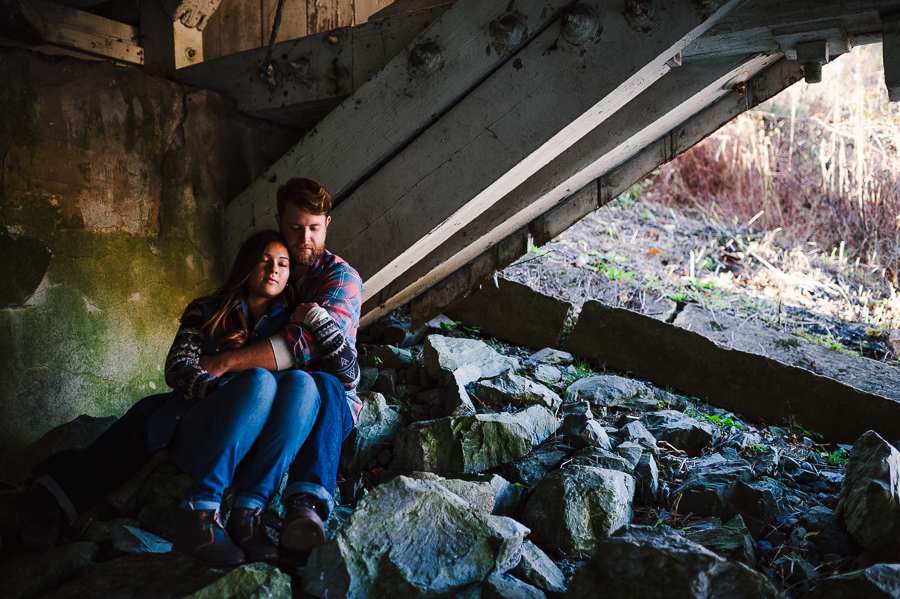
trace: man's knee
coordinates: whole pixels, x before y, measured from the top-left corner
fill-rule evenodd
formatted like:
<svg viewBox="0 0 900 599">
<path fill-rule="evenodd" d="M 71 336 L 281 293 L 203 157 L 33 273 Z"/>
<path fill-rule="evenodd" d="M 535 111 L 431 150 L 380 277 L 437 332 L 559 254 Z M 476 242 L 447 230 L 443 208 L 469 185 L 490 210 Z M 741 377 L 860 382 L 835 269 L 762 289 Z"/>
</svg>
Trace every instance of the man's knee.
<svg viewBox="0 0 900 599">
<path fill-rule="evenodd" d="M 266 391 L 274 393 L 276 386 L 275 378 L 271 372 L 262 368 L 251 368 L 239 372 L 231 379 L 231 383 L 239 382 L 252 388 L 259 391 Z"/>
<path fill-rule="evenodd" d="M 316 411 L 318 411 L 321 401 L 319 395 L 318 389 L 312 376 L 305 371 L 299 370 L 291 370 L 282 374 L 278 381 L 279 394 L 289 400 L 297 402 L 308 408 L 313 404 Z"/>
</svg>

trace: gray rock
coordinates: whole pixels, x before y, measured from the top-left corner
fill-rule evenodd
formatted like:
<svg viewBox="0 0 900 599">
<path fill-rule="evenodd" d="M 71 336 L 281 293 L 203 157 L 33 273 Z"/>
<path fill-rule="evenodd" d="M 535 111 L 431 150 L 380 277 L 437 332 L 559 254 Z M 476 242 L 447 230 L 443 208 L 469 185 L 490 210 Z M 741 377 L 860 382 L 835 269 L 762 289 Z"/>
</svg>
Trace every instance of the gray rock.
<svg viewBox="0 0 900 599">
<path fill-rule="evenodd" d="M 477 511 L 483 514 L 492 514 L 495 506 L 495 495 L 491 483 L 486 480 L 466 480 L 455 478 L 447 478 L 428 472 L 415 472 L 408 475 L 412 479 L 429 481 L 438 484 L 455 494 Z"/>
<path fill-rule="evenodd" d="M 837 554 L 843 556 L 849 555 L 853 549 L 849 535 L 834 513 L 830 510 L 822 506 L 815 506 L 798 518 L 798 525 L 803 527 L 809 533 L 815 533 L 809 536 L 809 541 L 815 545 L 821 555 L 828 554 Z"/>
<path fill-rule="evenodd" d="M 546 364 L 539 364 L 535 366 L 533 373 L 534 378 L 542 382 L 550 384 L 559 381 L 562 377 L 562 372 L 554 366 Z"/>
<path fill-rule="evenodd" d="M 566 595 L 566 599 L 583 599 L 601 597 L 645 598 L 714 599 L 775 598 L 780 596 L 763 575 L 754 571 L 739 563 L 728 562 L 705 548 L 659 527 L 627 526 L 599 544 L 596 553 L 577 570 Z"/>
<path fill-rule="evenodd" d="M 424 361 L 428 374 L 435 379 L 448 381 L 450 373 L 456 373 L 458 381 L 464 385 L 485 378 L 495 377 L 510 370 L 516 371 L 521 367 L 518 360 L 500 354 L 483 342 L 478 340 L 445 337 L 438 335 L 430 335 L 425 340 Z"/>
<path fill-rule="evenodd" d="M 592 553 L 600 541 L 632 519 L 632 503 L 635 487 L 633 478 L 626 473 L 587 466 L 574 466 L 554 471 L 545 476 L 526 505 L 523 521 L 535 534 L 570 556 L 586 556 Z"/>
<path fill-rule="evenodd" d="M 489 576 L 482 587 L 482 599 L 545 599 L 546 597 L 542 591 L 526 583 L 511 576 L 494 573 Z"/>
<path fill-rule="evenodd" d="M 372 391 L 379 393 L 388 397 L 394 398 L 398 398 L 397 387 L 397 373 L 394 368 L 380 370 L 375 382 L 372 386 Z"/>
<path fill-rule="evenodd" d="M 382 370 L 387 369 L 395 369 L 410 365 L 415 361 L 410 351 L 387 345 L 365 345 L 360 348 L 358 359 L 361 368 L 372 367 Z"/>
<path fill-rule="evenodd" d="M 456 373 L 453 373 L 446 378 L 447 390 L 444 409 L 446 413 L 451 416 L 459 416 L 472 415 L 476 413 L 475 407 L 466 389 L 464 384 Z"/>
<path fill-rule="evenodd" d="M 510 463 L 504 468 L 504 472 L 510 481 L 530 487 L 535 487 L 545 475 L 559 467 L 567 455 L 565 451 L 553 450 L 552 451 L 530 455 Z"/>
<path fill-rule="evenodd" d="M 361 469 L 368 461 L 375 458 L 380 450 L 392 442 L 396 435 L 402 427 L 402 420 L 399 414 L 387 404 L 385 397 L 380 393 L 373 392 L 359 394 L 363 404 L 356 425 L 342 445 L 340 461 L 342 468 L 351 473 Z"/>
<path fill-rule="evenodd" d="M 89 541 L 99 545 L 111 541 L 111 532 L 115 529 L 124 526 L 139 527 L 140 523 L 136 520 L 128 518 L 113 519 L 115 520 L 105 521 L 91 520 L 84 532 L 79 538 L 84 541 Z"/>
<path fill-rule="evenodd" d="M 6 599 L 30 599 L 52 590 L 87 567 L 99 554 L 99 547 L 93 542 L 80 542 L 67 545 L 58 546 L 43 552 L 25 552 L 15 556 L 6 558 L 0 563 L 0 595 Z"/>
<path fill-rule="evenodd" d="M 637 490 L 647 503 L 655 501 L 659 498 L 660 489 L 659 478 L 659 470 L 656 461 L 649 452 L 642 455 L 634 471 L 634 473 L 637 483 Z"/>
<path fill-rule="evenodd" d="M 707 467 L 692 470 L 682 484 L 671 492 L 671 496 L 682 495 L 679 505 L 679 512 L 684 513 L 692 513 L 697 516 L 713 516 L 725 518 L 729 518 L 736 514 L 736 510 L 732 507 L 730 502 L 735 486 L 740 482 L 749 480 L 753 474 L 752 466 L 745 461 L 731 462 L 717 463 Z"/>
<path fill-rule="evenodd" d="M 526 427 L 531 433 L 533 446 L 537 446 L 556 432 L 559 424 L 553 412 L 541 405 L 534 405 L 517 412 L 513 415 L 517 422 Z"/>
<path fill-rule="evenodd" d="M 740 481 L 736 482 L 728 499 L 729 504 L 735 512 L 741 514 L 752 534 L 758 538 L 766 529 L 766 525 L 774 522 L 779 512 L 778 502 L 785 490 L 783 486 L 774 479 L 765 477 L 755 481 Z"/>
<path fill-rule="evenodd" d="M 725 526 L 711 527 L 697 531 L 689 530 L 686 534 L 687 539 L 703 546 L 724 559 L 742 563 L 752 568 L 756 566 L 756 560 L 754 552 L 754 542 L 750 532 L 739 515 Z"/>
<path fill-rule="evenodd" d="M 508 516 L 514 511 L 525 489 L 523 486 L 511 483 L 501 476 L 496 474 L 476 473 L 467 474 L 463 473 L 445 477 L 445 479 L 452 479 L 480 483 L 487 483 L 492 490 L 494 499 L 494 508 L 491 514 L 501 516 Z"/>
<path fill-rule="evenodd" d="M 621 434 L 623 441 L 635 443 L 639 445 L 646 451 L 650 451 L 654 456 L 658 456 L 658 450 L 656 438 L 650 433 L 642 423 L 635 421 L 629 423 L 621 429 Z"/>
<path fill-rule="evenodd" d="M 753 450 L 747 453 L 747 460 L 752 463 L 755 471 L 759 474 L 771 476 L 775 474 L 779 463 L 781 452 L 778 448 L 768 445 L 760 445 L 763 451 Z"/>
<path fill-rule="evenodd" d="M 880 556 L 890 559 L 900 559 L 900 469 L 900 452 L 875 432 L 869 431 L 861 436 L 854 445 L 849 458 L 846 477 L 841 491 L 836 513 L 845 524 L 852 538 L 862 547 Z"/>
<path fill-rule="evenodd" d="M 642 382 L 613 375 L 599 375 L 581 379 L 575 382 L 567 388 L 565 398 L 567 402 L 571 401 L 586 400 L 593 406 L 602 407 L 616 406 L 625 400 L 644 395 L 651 395 L 650 389 Z"/>
<path fill-rule="evenodd" d="M 172 544 L 157 536 L 132 526 L 121 526 L 110 530 L 110 537 L 113 547 L 124 553 L 166 553 L 171 551 Z"/>
<path fill-rule="evenodd" d="M 628 459 L 600 448 L 593 447 L 589 447 L 580 450 L 574 454 L 568 462 L 568 465 L 579 465 L 592 466 L 600 468 L 628 473 L 633 472 L 635 465 Z"/>
<path fill-rule="evenodd" d="M 149 491 L 147 495 L 145 504 L 135 518 L 141 523 L 141 528 L 166 539 L 171 539 L 174 533 L 173 524 L 184 495 L 184 491 L 193 483 L 192 479 L 180 469 L 174 458 L 169 452 L 160 452 L 154 460 L 156 464 L 151 471 L 149 482 Z M 141 489 L 137 488 L 136 493 L 140 494 Z M 226 506 L 223 511 L 227 510 Z"/>
<path fill-rule="evenodd" d="M 360 381 L 356 390 L 360 393 L 367 392 L 371 390 L 378 376 L 379 371 L 378 368 L 372 367 L 364 367 L 366 368 L 361 368 Z"/>
<path fill-rule="evenodd" d="M 619 444 L 615 449 L 616 454 L 629 462 L 632 470 L 636 467 L 644 451 L 643 445 L 630 441 L 626 441 Z"/>
<path fill-rule="evenodd" d="M 499 376 L 479 381 L 473 385 L 473 394 L 485 404 L 500 407 L 511 405 L 516 408 L 527 407 L 533 405 L 541 405 L 554 411 L 561 405 L 562 399 L 554 392 L 545 386 L 511 372 L 505 372 Z"/>
<path fill-rule="evenodd" d="M 414 423 L 398 434 L 395 440 L 394 459 L 390 469 L 437 472 L 479 472 L 490 469 L 526 455 L 532 448 L 532 430 L 523 425 L 514 415 L 505 414 L 482 414 L 458 417 L 449 417 Z"/>
<path fill-rule="evenodd" d="M 580 430 L 577 437 L 588 447 L 595 447 L 609 451 L 613 449 L 609 438 L 602 425 L 597 420 L 588 420 Z"/>
<path fill-rule="evenodd" d="M 702 448 L 710 445 L 717 435 L 717 429 L 711 424 L 701 422 L 675 410 L 664 410 L 646 414 L 644 424 L 658 441 L 664 441 L 678 449 L 687 451 Z"/>
<path fill-rule="evenodd" d="M 579 402 L 565 403 L 561 406 L 559 412 L 560 416 L 564 418 L 570 415 L 583 415 L 590 419 L 594 418 L 593 414 L 590 408 L 590 404 L 584 400 Z"/>
<path fill-rule="evenodd" d="M 623 408 L 636 411 L 649 412 L 660 410 L 661 403 L 655 396 L 649 395 L 647 396 L 639 396 L 630 398 L 623 400 L 617 404 L 617 407 Z"/>
<path fill-rule="evenodd" d="M 543 591 L 556 594 L 562 594 L 566 592 L 565 578 L 562 572 L 548 556 L 530 541 L 526 540 L 523 544 L 522 558 L 519 563 L 510 573 L 514 576 Z"/>
<path fill-rule="evenodd" d="M 81 415 L 73 420 L 55 427 L 31 444 L 23 448 L 6 452 L 0 455 L 0 477 L 7 482 L 20 482 L 31 476 L 37 477 L 48 472 L 57 460 L 64 458 L 73 452 L 84 449 L 113 424 L 118 419 L 114 416 L 98 418 L 86 415 Z"/>
<path fill-rule="evenodd" d="M 325 523 L 325 536 L 326 542 L 331 540 L 335 535 L 348 521 L 353 512 L 351 508 L 336 506 Z"/>
<path fill-rule="evenodd" d="M 878 564 L 863 570 L 826 578 L 819 583 L 805 598 L 809 599 L 900 599 L 900 564 Z"/>
<path fill-rule="evenodd" d="M 570 414 L 565 416 L 559 430 L 562 435 L 568 440 L 576 439 L 581 431 L 588 421 L 593 420 L 592 416 L 589 412 L 582 414 Z"/>
<path fill-rule="evenodd" d="M 542 364 L 565 367 L 571 365 L 574 361 L 574 356 L 570 353 L 547 347 L 536 352 L 527 358 L 527 362 L 531 364 Z"/>
<path fill-rule="evenodd" d="M 506 572 L 521 559 L 523 539 L 528 530 L 511 519 L 472 512 L 471 507 L 456 495 L 435 483 L 401 476 L 377 487 L 362 500 L 348 522 L 331 541 L 312 552 L 303 581 L 303 591 L 314 597 L 434 597 L 486 579 L 489 574 Z"/>
<path fill-rule="evenodd" d="M 260 563 L 244 565 L 237 568 L 220 569 L 211 567 L 187 556 L 171 553 L 161 554 L 135 554 L 112 560 L 99 565 L 84 577 L 68 583 L 46 597 L 53 599 L 73 599 L 125 597 L 132 599 L 217 599 L 225 596 L 231 599 L 291 599 L 290 577 L 273 566 Z"/>
</svg>

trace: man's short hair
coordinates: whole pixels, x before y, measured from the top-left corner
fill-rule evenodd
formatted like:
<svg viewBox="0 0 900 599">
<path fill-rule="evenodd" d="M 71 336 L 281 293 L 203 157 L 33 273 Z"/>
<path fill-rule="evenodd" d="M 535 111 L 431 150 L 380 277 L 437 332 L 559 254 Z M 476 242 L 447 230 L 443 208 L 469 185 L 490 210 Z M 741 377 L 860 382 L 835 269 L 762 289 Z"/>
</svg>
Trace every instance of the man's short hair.
<svg viewBox="0 0 900 599">
<path fill-rule="evenodd" d="M 292 203 L 302 210 L 311 214 L 329 216 L 332 207 L 330 195 L 322 184 L 308 178 L 293 178 L 277 189 L 277 210 L 279 215 L 283 215 L 288 202 Z"/>
</svg>

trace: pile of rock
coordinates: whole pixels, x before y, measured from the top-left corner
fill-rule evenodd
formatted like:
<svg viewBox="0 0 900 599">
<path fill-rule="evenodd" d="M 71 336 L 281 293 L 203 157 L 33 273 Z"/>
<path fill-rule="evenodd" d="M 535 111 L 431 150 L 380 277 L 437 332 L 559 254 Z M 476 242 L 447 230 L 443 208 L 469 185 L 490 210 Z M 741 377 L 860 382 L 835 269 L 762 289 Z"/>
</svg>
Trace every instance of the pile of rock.
<svg viewBox="0 0 900 599">
<path fill-rule="evenodd" d="M 900 452 L 874 432 L 865 433 L 852 448 L 826 444 L 801 428 L 754 425 L 739 417 L 633 379 L 592 372 L 567 353 L 548 348 L 532 354 L 517 348 L 456 336 L 452 322 L 423 339 L 398 325 L 389 329 L 398 344 L 361 346 L 363 409 L 356 429 L 344 444 L 336 496 L 340 504 L 328 524 L 329 542 L 314 551 L 305 571 L 284 573 L 267 566 L 246 566 L 229 571 L 207 568 L 167 552 L 167 514 L 177 506 L 186 479 L 164 454 L 77 525 L 71 542 L 45 554 L 24 554 L 7 541 L 0 555 L 0 595 L 5 597 L 72 596 L 289 596 L 292 588 L 313 597 L 589 597 L 599 596 L 748 597 L 808 596 L 818 598 L 900 596 Z M 264 520 L 275 536 L 283 513 L 274 499 Z"/>
</svg>

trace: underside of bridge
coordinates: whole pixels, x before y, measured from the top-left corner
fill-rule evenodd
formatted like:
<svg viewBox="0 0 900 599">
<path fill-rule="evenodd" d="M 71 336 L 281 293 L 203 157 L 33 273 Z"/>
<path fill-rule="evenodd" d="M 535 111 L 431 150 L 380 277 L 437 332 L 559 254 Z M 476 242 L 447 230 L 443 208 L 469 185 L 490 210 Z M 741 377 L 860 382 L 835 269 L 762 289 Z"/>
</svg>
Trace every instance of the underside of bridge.
<svg viewBox="0 0 900 599">
<path fill-rule="evenodd" d="M 530 243 L 543 244 L 736 116 L 800 80 L 816 81 L 824 64 L 857 45 L 884 41 L 885 80 L 893 101 L 900 94 L 900 0 L 396 0 L 84 0 L 2 0 L 1 45 L 113 63 L 226 97 L 239 115 L 268 121 L 291 140 L 245 181 L 222 192 L 226 263 L 250 232 L 274 226 L 275 189 L 293 176 L 322 181 L 336 199 L 327 247 L 357 268 L 365 282 L 363 325 L 408 302 L 419 322 L 436 314 L 526 252 Z M 197 148 L 224 162 L 228 154 L 200 143 Z M 276 43 L 267 47 L 278 21 Z"/>
</svg>

